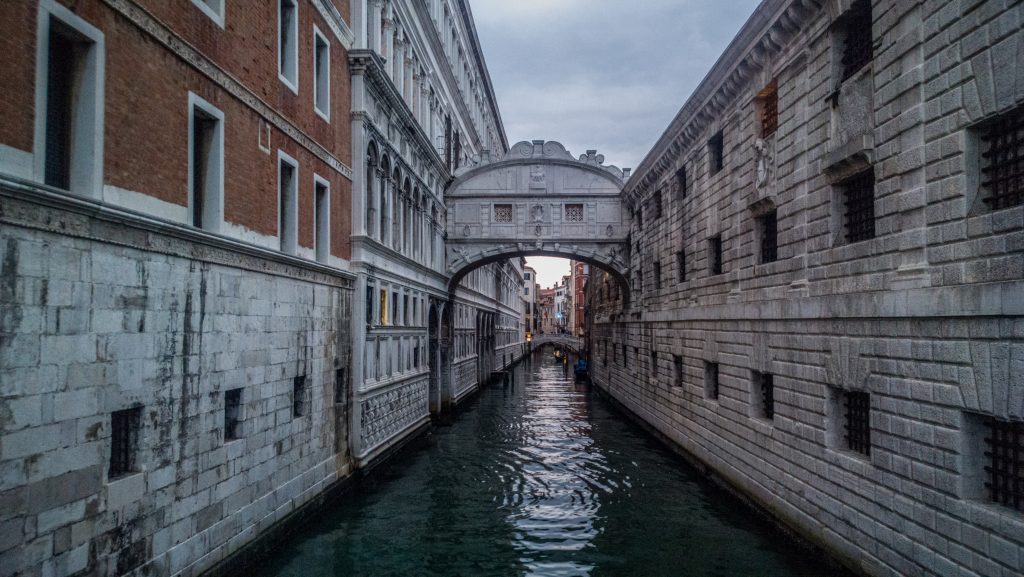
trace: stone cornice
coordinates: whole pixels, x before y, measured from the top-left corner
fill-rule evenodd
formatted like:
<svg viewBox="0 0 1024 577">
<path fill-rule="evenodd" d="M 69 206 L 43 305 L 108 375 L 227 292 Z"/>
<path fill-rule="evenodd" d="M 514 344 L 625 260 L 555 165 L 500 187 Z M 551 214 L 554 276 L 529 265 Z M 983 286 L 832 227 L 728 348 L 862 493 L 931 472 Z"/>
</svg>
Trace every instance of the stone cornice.
<svg viewBox="0 0 1024 577">
<path fill-rule="evenodd" d="M 666 171 L 673 166 L 678 156 L 690 147 L 711 121 L 717 118 L 733 100 L 738 97 L 755 72 L 763 68 L 768 62 L 770 56 L 783 50 L 786 44 L 820 8 L 822 0 L 765 0 L 750 17 L 662 134 L 654 146 L 643 159 L 626 185 L 625 192 L 631 203 L 635 203 L 643 191 L 655 184 Z"/>
<path fill-rule="evenodd" d="M 503 153 L 508 151 L 509 145 L 496 99 L 493 87 L 480 44 L 475 25 L 467 0 L 454 0 L 459 4 L 464 23 L 468 31 L 469 40 L 478 64 L 483 82 L 499 136 L 501 137 L 504 148 Z"/>
<path fill-rule="evenodd" d="M 352 169 L 337 158 L 325 147 L 301 130 L 242 83 L 210 59 L 146 10 L 131 0 L 103 0 L 112 9 L 163 46 L 174 55 L 190 65 L 197 71 L 216 84 L 229 94 L 250 108 L 280 131 L 346 178 L 352 180 Z"/>
<path fill-rule="evenodd" d="M 44 185 L 0 173 L 0 224 L 11 226 L 19 226 L 189 259 L 352 289 L 355 277 L 352 273 L 318 263 L 142 213 L 125 209 L 93 199 L 75 195 Z"/>
<path fill-rule="evenodd" d="M 349 58 L 350 70 L 353 75 L 363 75 L 365 80 L 386 103 L 393 110 L 400 116 L 402 123 L 413 138 L 441 175 L 450 175 L 448 169 L 405 101 L 385 72 L 384 61 L 375 51 L 368 49 L 357 49 L 349 52 Z"/>
<path fill-rule="evenodd" d="M 364 128 L 370 132 L 380 147 L 387 147 L 391 152 L 392 162 L 400 164 L 403 168 L 403 171 L 409 175 L 418 183 L 418 187 L 429 196 L 440 209 L 443 209 L 443 195 L 439 196 L 434 193 L 423 179 L 406 161 L 401 155 L 399 150 L 386 137 L 376 125 L 370 115 L 360 112 L 353 116 L 354 119 L 362 119 Z M 377 171 L 381 170 L 378 166 Z"/>
<path fill-rule="evenodd" d="M 336 37 L 346 50 L 350 50 L 354 46 L 355 40 L 355 36 L 334 4 L 334 3 L 328 0 L 310 0 L 322 17 L 327 23 Z"/>
</svg>

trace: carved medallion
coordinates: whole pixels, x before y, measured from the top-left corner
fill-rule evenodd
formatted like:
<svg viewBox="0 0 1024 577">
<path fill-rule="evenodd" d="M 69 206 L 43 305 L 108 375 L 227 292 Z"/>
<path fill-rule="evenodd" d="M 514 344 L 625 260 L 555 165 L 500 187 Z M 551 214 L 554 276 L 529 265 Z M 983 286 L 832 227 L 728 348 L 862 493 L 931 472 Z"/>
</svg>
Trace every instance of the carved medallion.
<svg viewBox="0 0 1024 577">
<path fill-rule="evenodd" d="M 544 212 L 544 208 L 542 204 L 537 204 L 530 208 L 532 209 L 530 215 L 531 222 L 538 223 L 543 222 Z"/>
<path fill-rule="evenodd" d="M 468 237 L 471 233 L 471 228 L 469 225 L 465 225 L 463 229 L 463 235 Z"/>
<path fill-rule="evenodd" d="M 530 189 L 541 189 L 546 188 L 544 167 L 540 165 L 535 165 L 531 168 L 530 177 Z"/>
</svg>

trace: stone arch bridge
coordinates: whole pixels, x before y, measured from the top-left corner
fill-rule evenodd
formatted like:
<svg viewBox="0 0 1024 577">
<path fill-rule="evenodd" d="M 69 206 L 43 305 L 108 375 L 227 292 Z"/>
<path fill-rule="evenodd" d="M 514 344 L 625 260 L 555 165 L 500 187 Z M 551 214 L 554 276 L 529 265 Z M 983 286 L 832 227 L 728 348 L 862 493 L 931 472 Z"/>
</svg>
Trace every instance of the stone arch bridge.
<svg viewBox="0 0 1024 577">
<path fill-rule="evenodd" d="M 610 273 L 620 284 L 628 299 L 630 214 L 623 201 L 622 189 L 628 174 L 616 167 L 603 165 L 604 157 L 591 150 L 575 159 L 559 142 L 536 140 L 516 143 L 503 158 L 493 159 L 486 153 L 477 165 L 460 170 L 444 195 L 447 211 L 446 265 L 452 290 L 469 271 L 488 263 L 518 256 L 560 256 L 588 263 Z"/>
</svg>

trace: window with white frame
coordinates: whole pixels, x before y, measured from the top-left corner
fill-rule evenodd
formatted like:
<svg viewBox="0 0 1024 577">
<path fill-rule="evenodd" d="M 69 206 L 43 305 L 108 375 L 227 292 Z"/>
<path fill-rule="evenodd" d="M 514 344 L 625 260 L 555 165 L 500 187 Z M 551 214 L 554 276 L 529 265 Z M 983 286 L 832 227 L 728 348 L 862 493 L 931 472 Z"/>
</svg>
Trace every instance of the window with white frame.
<svg viewBox="0 0 1024 577">
<path fill-rule="evenodd" d="M 290 254 L 295 254 L 297 247 L 297 214 L 298 210 L 297 193 L 298 167 L 296 160 L 283 152 L 279 151 L 278 172 L 278 233 L 281 251 Z"/>
<path fill-rule="evenodd" d="M 197 6 L 200 10 L 213 20 L 219 27 L 224 28 L 225 0 L 192 0 L 193 4 Z"/>
<path fill-rule="evenodd" d="M 327 37 L 314 25 L 314 45 L 313 62 L 314 84 L 314 107 L 317 113 L 328 122 L 330 121 L 330 45 Z"/>
<path fill-rule="evenodd" d="M 39 4 L 37 56 L 34 150 L 36 178 L 48 185 L 89 196 L 100 196 L 102 189 L 103 145 L 104 37 L 102 32 L 53 0 L 41 0 Z"/>
<path fill-rule="evenodd" d="M 278 0 L 278 49 L 279 77 L 293 92 L 298 93 L 298 7 L 297 0 Z"/>
<path fill-rule="evenodd" d="M 315 212 L 314 219 L 315 234 L 314 238 L 317 261 L 327 263 L 330 253 L 330 187 L 328 181 L 314 174 L 314 208 Z"/>
<path fill-rule="evenodd" d="M 189 93 L 189 203 L 189 212 L 192 226 L 217 232 L 223 219 L 224 160 L 223 135 L 223 113 L 195 94 Z"/>
</svg>

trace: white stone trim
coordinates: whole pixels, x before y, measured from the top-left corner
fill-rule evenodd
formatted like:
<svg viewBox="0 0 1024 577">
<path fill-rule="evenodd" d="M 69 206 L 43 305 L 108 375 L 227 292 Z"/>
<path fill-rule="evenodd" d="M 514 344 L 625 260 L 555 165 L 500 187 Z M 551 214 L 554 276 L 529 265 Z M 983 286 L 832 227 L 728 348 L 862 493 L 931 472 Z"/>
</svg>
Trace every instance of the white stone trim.
<svg viewBox="0 0 1024 577">
<path fill-rule="evenodd" d="M 192 0 L 192 3 L 218 25 L 221 29 L 225 29 L 225 24 L 226 0 L 212 0 L 215 6 L 205 0 Z"/>
<path fill-rule="evenodd" d="M 313 48 L 312 61 L 313 95 L 314 111 L 327 122 L 331 122 L 331 77 L 332 73 L 331 62 L 331 43 L 315 24 L 313 30 Z M 324 51 L 326 62 L 323 68 L 324 77 L 323 81 L 325 85 L 323 90 L 325 102 L 320 103 L 320 77 L 318 73 L 318 54 L 317 43 L 321 39 L 325 46 Z"/>
<path fill-rule="evenodd" d="M 0 143 L 0 172 L 19 178 L 30 180 L 34 180 L 35 168 L 34 154 L 30 151 L 26 151 Z"/>
<path fill-rule="evenodd" d="M 194 124 L 193 120 L 196 108 L 217 121 L 211 151 L 211 157 L 208 163 L 206 180 L 208 185 L 212 180 L 213 187 L 212 198 L 204 199 L 203 212 L 203 229 L 218 233 L 224 220 L 224 113 L 194 93 L 188 92 L 188 207 L 187 216 L 189 224 L 196 225 L 192 220 L 192 208 L 195 201 L 194 162 L 193 148 L 195 144 Z"/>
<path fill-rule="evenodd" d="M 299 92 L 299 67 L 298 34 L 299 4 L 298 0 L 277 0 L 277 43 L 275 51 L 278 67 L 278 77 L 296 96 Z M 293 69 L 292 74 L 295 78 L 289 78 L 288 70 L 282 69 L 281 48 L 282 27 L 281 16 L 285 2 L 294 9 L 292 21 L 292 44 L 284 49 L 291 52 Z M 287 67 L 287 62 L 283 65 Z"/>
<path fill-rule="evenodd" d="M 277 203 L 277 236 L 280 250 L 288 254 L 296 254 L 298 247 L 298 185 L 300 181 L 299 164 L 295 159 L 283 151 L 278 150 L 277 161 L 277 185 L 276 189 Z M 281 184 L 282 168 L 285 163 L 291 166 L 294 171 L 291 186 L 287 200 L 290 210 L 285 215 L 284 230 L 281 230 L 282 212 L 286 207 L 282 203 Z"/>
<path fill-rule="evenodd" d="M 331 252 L 330 242 L 332 237 L 331 216 L 331 189 L 330 182 L 314 172 L 313 177 L 314 241 L 315 260 L 322 263 L 329 263 Z M 317 186 L 324 186 L 325 192 L 323 215 L 317 199 Z M 325 219 L 318 228 L 317 224 L 321 219 Z M 320 235 L 316 234 L 319 229 Z"/>
<path fill-rule="evenodd" d="M 51 19 L 57 19 L 92 43 L 89 54 L 82 65 L 82 76 L 79 82 L 80 92 L 75 104 L 70 173 L 70 192 L 97 199 L 102 195 L 104 134 L 105 40 L 102 32 L 54 0 L 40 0 L 37 22 L 34 141 L 33 149 L 35 181 L 45 182 L 46 115 L 48 91 L 49 39 Z"/>
<path fill-rule="evenodd" d="M 124 208 L 171 221 L 183 225 L 189 225 L 190 216 L 188 207 L 162 200 L 145 193 L 121 188 L 108 184 L 104 184 L 102 201 Z"/>
</svg>

